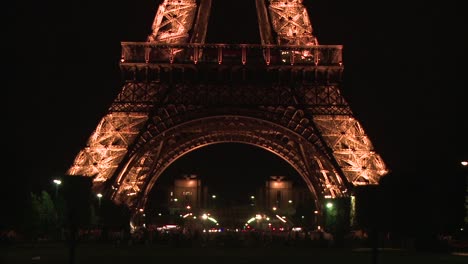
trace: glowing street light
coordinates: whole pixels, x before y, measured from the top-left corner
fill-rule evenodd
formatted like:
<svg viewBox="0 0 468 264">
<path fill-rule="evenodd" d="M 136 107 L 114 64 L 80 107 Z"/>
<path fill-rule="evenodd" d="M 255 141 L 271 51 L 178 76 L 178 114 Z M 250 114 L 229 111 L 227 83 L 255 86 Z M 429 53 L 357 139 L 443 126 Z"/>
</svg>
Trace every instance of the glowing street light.
<svg viewBox="0 0 468 264">
<path fill-rule="evenodd" d="M 255 206 L 255 196 L 251 195 L 250 198 L 251 202 L 250 200 L 250 205 L 253 206 Z"/>
<path fill-rule="evenodd" d="M 212 199 L 209 201 L 208 202 L 210 207 L 215 208 L 217 207 L 217 201 L 216 203 L 217 195 L 213 194 L 211 196 Z"/>
<path fill-rule="evenodd" d="M 101 206 L 101 199 L 103 195 L 100 193 L 97 194 L 98 199 L 99 209 Z"/>
<path fill-rule="evenodd" d="M 318 226 L 318 219 L 319 221 L 318 217 L 319 211 L 318 210 L 314 210 L 314 224 Z M 318 229 L 320 229 L 319 226 Z"/>
<path fill-rule="evenodd" d="M 58 179 L 54 179 L 53 182 L 56 186 L 55 196 L 57 199 L 58 194 L 58 189 L 60 184 L 61 186 L 62 181 Z"/>
<path fill-rule="evenodd" d="M 466 207 L 465 214 L 465 226 L 468 220 L 468 174 L 466 174 L 466 180 L 465 187 L 466 185 L 465 202 L 465 209 Z M 466 167 L 468 170 L 468 160 L 463 160 L 460 162 L 464 170 Z"/>
</svg>

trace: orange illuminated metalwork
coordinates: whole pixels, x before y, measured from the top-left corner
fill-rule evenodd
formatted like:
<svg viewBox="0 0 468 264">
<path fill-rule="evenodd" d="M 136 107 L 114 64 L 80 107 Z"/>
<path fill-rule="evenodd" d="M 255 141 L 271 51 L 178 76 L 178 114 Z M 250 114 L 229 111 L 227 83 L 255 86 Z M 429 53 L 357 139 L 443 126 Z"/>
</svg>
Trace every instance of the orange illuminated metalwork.
<svg viewBox="0 0 468 264">
<path fill-rule="evenodd" d="M 180 157 L 193 150 L 212 144 L 230 142 L 254 145 L 271 152 L 287 161 L 302 177 L 316 200 L 350 195 L 354 186 L 378 183 L 388 170 L 341 93 L 343 66 L 341 45 L 319 45 L 314 35 L 307 11 L 300 0 L 277 1 L 255 0 L 262 44 L 205 44 L 211 0 L 175 1 L 165 0 L 160 4 L 147 42 L 122 42 L 122 54 L 120 65 L 124 81 L 123 87 L 83 149 L 77 155 L 67 174 L 94 177 L 94 188 L 116 202 L 123 203 L 136 210 L 145 206 L 148 193 L 164 170 Z M 321 209 L 318 201 L 315 207 Z"/>
</svg>

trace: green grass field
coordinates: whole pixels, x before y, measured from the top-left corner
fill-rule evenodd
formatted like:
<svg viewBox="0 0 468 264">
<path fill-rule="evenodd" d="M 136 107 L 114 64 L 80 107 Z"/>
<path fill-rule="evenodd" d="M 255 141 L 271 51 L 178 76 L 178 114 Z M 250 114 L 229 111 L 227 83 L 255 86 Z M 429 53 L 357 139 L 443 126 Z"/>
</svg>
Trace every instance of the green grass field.
<svg viewBox="0 0 468 264">
<path fill-rule="evenodd" d="M 374 264 L 370 250 L 364 249 L 356 250 L 346 249 L 295 247 L 288 246 L 280 247 L 223 248 L 217 247 L 208 248 L 196 247 L 182 247 L 145 245 L 119 246 L 104 244 L 79 244 L 76 249 L 75 264 L 112 264 L 165 263 L 180 264 L 196 263 L 245 264 L 249 263 L 268 264 L 279 263 L 283 264 L 292 263 L 319 263 Z M 39 263 L 50 264 L 69 264 L 69 248 L 64 244 L 39 244 L 37 245 L 21 245 L 1 246 L 0 251 L 0 263 L 5 264 Z M 377 264 L 414 264 L 418 263 L 431 264 L 436 264 L 468 263 L 468 256 L 462 256 L 445 253 L 437 253 L 384 249 L 378 251 Z"/>
</svg>

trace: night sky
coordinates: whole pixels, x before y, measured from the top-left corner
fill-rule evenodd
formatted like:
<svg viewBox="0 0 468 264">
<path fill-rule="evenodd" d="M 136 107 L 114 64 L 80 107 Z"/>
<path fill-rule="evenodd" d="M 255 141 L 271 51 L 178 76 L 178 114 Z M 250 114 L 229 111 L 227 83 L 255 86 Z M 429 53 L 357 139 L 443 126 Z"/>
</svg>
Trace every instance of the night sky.
<svg viewBox="0 0 468 264">
<path fill-rule="evenodd" d="M 431 4 L 427 1 L 391 1 L 370 3 L 363 1 L 304 0 L 319 44 L 344 44 L 345 79 L 342 92 L 379 153 L 392 171 L 385 184 L 392 187 L 390 195 L 400 202 L 408 200 L 429 210 L 431 215 L 443 213 L 457 215 L 463 204 L 465 170 L 460 169 L 460 160 L 468 159 L 467 126 L 466 41 L 462 36 L 466 36 L 466 17 L 460 4 L 447 1 Z M 13 74 L 8 74 L 3 100 L 7 120 L 3 125 L 4 168 L 5 204 L 9 209 L 18 209 L 29 192 L 52 188 L 50 180 L 64 174 L 103 116 L 121 88 L 119 67 L 120 41 L 145 41 L 160 1 L 153 0 L 127 1 L 50 1 L 17 2 L 15 7 L 6 8 L 12 31 L 5 53 L 9 59 L 5 67 L 15 70 Z M 213 8 L 206 41 L 214 43 L 260 43 L 253 0 L 213 0 Z M 226 146 L 227 150 L 220 147 L 207 149 L 199 155 L 193 154 L 193 165 L 209 167 L 220 152 L 233 161 L 217 170 L 233 168 L 256 172 L 246 160 L 258 158 L 264 162 L 256 165 L 261 168 L 277 157 L 248 147 Z M 454 206 L 456 211 L 447 211 Z M 234 160 L 241 155 L 244 159 Z M 286 171 L 291 168 L 277 168 Z"/>
</svg>

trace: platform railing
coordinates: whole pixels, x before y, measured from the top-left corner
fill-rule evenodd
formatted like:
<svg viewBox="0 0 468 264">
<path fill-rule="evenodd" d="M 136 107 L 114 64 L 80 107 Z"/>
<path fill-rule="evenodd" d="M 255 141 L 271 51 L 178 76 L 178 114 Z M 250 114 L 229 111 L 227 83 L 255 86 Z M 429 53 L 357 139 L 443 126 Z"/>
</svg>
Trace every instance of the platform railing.
<svg viewBox="0 0 468 264">
<path fill-rule="evenodd" d="M 278 65 L 298 65 L 308 64 L 318 66 L 342 66 L 342 45 L 327 45 L 305 46 L 281 45 L 238 44 L 165 44 L 145 42 L 121 42 L 122 48 L 121 63 L 167 63 L 188 64 L 211 63 L 227 65 L 242 65 L 255 64 Z"/>
</svg>

